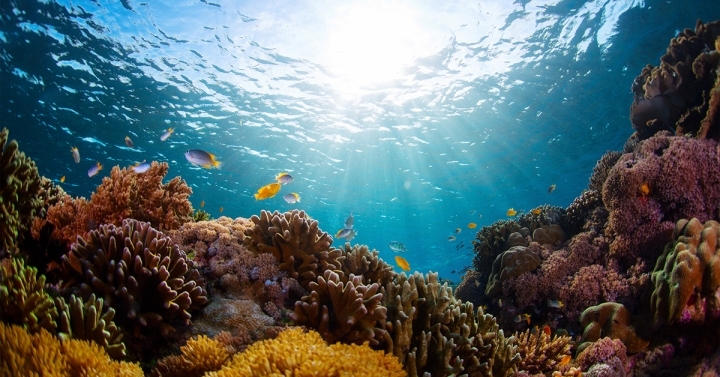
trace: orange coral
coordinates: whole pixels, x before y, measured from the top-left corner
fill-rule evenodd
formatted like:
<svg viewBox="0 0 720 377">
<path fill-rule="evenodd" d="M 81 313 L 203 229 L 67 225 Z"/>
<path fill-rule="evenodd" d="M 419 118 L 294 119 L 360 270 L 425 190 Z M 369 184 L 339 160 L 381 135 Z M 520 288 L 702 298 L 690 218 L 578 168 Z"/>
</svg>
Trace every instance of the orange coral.
<svg viewBox="0 0 720 377">
<path fill-rule="evenodd" d="M 569 336 L 559 336 L 557 335 L 553 337 L 535 327 L 534 334 L 528 329 L 523 333 L 515 333 L 514 335 L 517 340 L 518 352 L 522 356 L 517 369 L 533 374 L 550 372 L 557 369 L 562 360 L 565 356 L 569 356 L 571 346 L 569 343 L 571 339 Z"/>
<path fill-rule="evenodd" d="M 34 238 L 39 239 L 43 228 L 49 223 L 52 227 L 52 231 L 51 238 L 68 245 L 76 241 L 78 236 L 82 237 L 86 237 L 89 231 L 94 227 L 94 222 L 89 218 L 90 204 L 84 197 L 75 198 L 63 193 L 55 204 L 50 205 L 47 210 L 45 218 L 37 217 L 34 219 L 31 230 Z"/>
<path fill-rule="evenodd" d="M 152 376 L 172 376 L 199 377 L 207 372 L 219 370 L 229 358 L 231 354 L 227 347 L 219 340 L 211 339 L 204 335 L 200 335 L 187 341 L 186 345 L 180 347 L 181 351 L 181 355 L 175 355 L 166 357 L 160 360 L 157 367 L 153 369 Z"/>
</svg>

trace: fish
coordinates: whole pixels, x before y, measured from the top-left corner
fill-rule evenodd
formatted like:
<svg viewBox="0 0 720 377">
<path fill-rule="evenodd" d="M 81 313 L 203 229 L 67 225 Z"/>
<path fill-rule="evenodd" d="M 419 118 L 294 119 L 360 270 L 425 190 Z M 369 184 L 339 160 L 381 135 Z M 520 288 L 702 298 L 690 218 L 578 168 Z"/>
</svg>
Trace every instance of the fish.
<svg viewBox="0 0 720 377">
<path fill-rule="evenodd" d="M 553 185 L 550 185 L 548 189 L 548 193 L 552 193 L 556 188 L 556 184 L 551 184 Z"/>
<path fill-rule="evenodd" d="M 280 172 L 276 177 L 277 182 L 283 184 L 287 184 L 293 181 L 294 179 L 290 174 L 285 172 Z"/>
<path fill-rule="evenodd" d="M 219 212 L 222 213 L 224 209 L 222 206 L 220 207 L 219 208 Z"/>
<path fill-rule="evenodd" d="M 563 366 L 568 364 L 571 360 L 571 355 L 564 355 L 561 360 L 557 365 L 559 366 Z"/>
<path fill-rule="evenodd" d="M 456 240 L 456 237 L 454 236 L 450 236 L 446 239 L 451 242 Z"/>
<path fill-rule="evenodd" d="M 517 213 L 518 212 L 513 209 L 515 208 L 511 208 L 506 212 L 507 216 L 512 217 L 516 216 Z"/>
<path fill-rule="evenodd" d="M 218 169 L 221 167 L 222 163 L 216 159 L 216 156 L 211 153 L 201 150 L 196 149 L 194 150 L 188 150 L 185 152 L 185 156 L 188 161 L 193 164 L 209 169 L 214 167 Z"/>
<path fill-rule="evenodd" d="M 64 183 L 66 178 L 67 177 L 63 176 L 58 180 L 62 183 Z"/>
<path fill-rule="evenodd" d="M 142 162 L 130 167 L 130 171 L 131 170 L 136 173 L 141 174 L 146 172 L 151 168 L 151 164 L 145 161 Z"/>
<path fill-rule="evenodd" d="M 643 182 L 639 187 L 638 189 L 640 193 L 644 196 L 648 196 L 649 195 L 651 191 L 648 183 L 647 182 Z"/>
<path fill-rule="evenodd" d="M 536 215 L 540 215 L 542 211 L 540 210 L 542 209 L 535 209 L 531 210 L 531 212 L 532 214 L 538 216 Z"/>
<path fill-rule="evenodd" d="M 283 196 L 283 199 L 288 203 L 292 204 L 298 202 L 300 202 L 300 195 L 294 192 L 293 192 Z"/>
<path fill-rule="evenodd" d="M 352 212 L 351 213 L 345 222 L 344 227 L 349 229 L 353 228 L 354 222 L 354 218 Z"/>
<path fill-rule="evenodd" d="M 351 241 L 357 234 L 354 229 L 353 229 L 344 228 L 340 230 L 335 234 L 335 238 L 344 238 L 348 241 Z"/>
<path fill-rule="evenodd" d="M 470 213 L 470 215 L 472 215 L 476 213 L 476 210 L 471 210 Z"/>
<path fill-rule="evenodd" d="M 133 148 L 134 145 L 130 137 L 129 136 L 125 136 L 125 143 L 129 148 Z"/>
<path fill-rule="evenodd" d="M 389 243 L 389 245 L 390 249 L 395 252 L 406 252 L 407 250 L 405 245 L 404 244 L 397 241 L 393 241 Z"/>
<path fill-rule="evenodd" d="M 477 224 L 472 222 L 467 225 L 469 229 L 473 229 L 477 227 Z"/>
<path fill-rule="evenodd" d="M 481 218 L 484 216 L 482 214 L 478 214 L 478 217 Z"/>
<path fill-rule="evenodd" d="M 96 164 L 91 167 L 88 171 L 88 176 L 91 177 L 95 176 L 96 175 L 101 171 L 103 167 L 101 163 L 97 162 Z"/>
<path fill-rule="evenodd" d="M 502 301 L 503 300 L 499 298 L 498 301 L 498 305 L 501 309 L 503 305 Z"/>
<path fill-rule="evenodd" d="M 552 332 L 550 326 L 548 325 L 544 325 L 542 329 L 543 333 L 547 334 L 545 335 L 551 336 Z"/>
<path fill-rule="evenodd" d="M 451 271 L 452 274 L 454 274 L 458 272 L 454 269 L 452 270 Z"/>
<path fill-rule="evenodd" d="M 456 228 L 455 230 L 455 234 L 457 234 L 461 232 L 463 230 L 460 228 Z"/>
<path fill-rule="evenodd" d="M 281 187 L 281 183 L 270 183 L 258 189 L 256 194 L 254 194 L 256 200 L 262 200 L 274 197 L 279 191 Z"/>
<path fill-rule="evenodd" d="M 79 163 L 80 161 L 80 156 L 79 151 L 77 147 L 72 147 L 71 150 L 72 155 L 75 162 L 75 163 Z"/>
<path fill-rule="evenodd" d="M 203 199 L 200 203 L 200 206 L 201 208 L 204 207 L 205 203 Z"/>
<path fill-rule="evenodd" d="M 549 307 L 561 309 L 565 306 L 564 305 L 561 301 L 557 300 L 547 300 L 547 304 Z"/>
<path fill-rule="evenodd" d="M 530 324 L 531 320 L 531 315 L 524 313 L 526 314 L 518 315 L 514 318 L 515 323 L 519 323 L 523 321 L 527 321 L 527 324 Z"/>
<path fill-rule="evenodd" d="M 410 265 L 408 261 L 402 257 L 398 255 L 399 256 L 395 256 L 395 261 L 398 266 L 404 271 L 409 271 L 410 269 Z"/>
<path fill-rule="evenodd" d="M 170 127 L 172 128 L 168 128 L 160 137 L 161 142 L 162 141 L 166 141 L 174 132 L 174 128 Z"/>
</svg>

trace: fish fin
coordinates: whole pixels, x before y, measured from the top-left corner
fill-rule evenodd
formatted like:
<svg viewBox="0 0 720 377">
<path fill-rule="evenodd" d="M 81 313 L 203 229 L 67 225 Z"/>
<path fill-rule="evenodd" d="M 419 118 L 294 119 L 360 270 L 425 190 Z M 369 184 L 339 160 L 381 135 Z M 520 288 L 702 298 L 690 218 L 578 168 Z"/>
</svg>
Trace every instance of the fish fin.
<svg viewBox="0 0 720 377">
<path fill-rule="evenodd" d="M 216 169 L 220 169 L 223 164 L 223 163 L 214 159 L 214 155 L 212 161 L 212 166 L 216 168 Z"/>
</svg>

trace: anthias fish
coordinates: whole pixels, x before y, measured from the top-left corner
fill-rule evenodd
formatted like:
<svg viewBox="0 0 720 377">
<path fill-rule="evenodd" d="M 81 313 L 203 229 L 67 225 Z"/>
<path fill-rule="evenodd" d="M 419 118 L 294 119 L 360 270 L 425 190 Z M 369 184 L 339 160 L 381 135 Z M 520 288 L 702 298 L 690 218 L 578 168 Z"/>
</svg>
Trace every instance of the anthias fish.
<svg viewBox="0 0 720 377">
<path fill-rule="evenodd" d="M 168 128 L 160 137 L 161 142 L 162 141 L 166 141 L 174 132 L 174 128 L 170 127 L 172 128 Z"/>
<path fill-rule="evenodd" d="M 276 177 L 276 181 L 279 183 L 283 184 L 287 184 L 293 181 L 294 179 L 290 174 L 285 172 L 280 172 Z"/>
<path fill-rule="evenodd" d="M 185 155 L 186 159 L 192 164 L 200 166 L 204 168 L 215 168 L 219 169 L 221 167 L 222 163 L 216 159 L 216 156 L 211 153 L 202 150 L 196 149 L 194 150 L 186 150 Z"/>
<path fill-rule="evenodd" d="M 101 171 L 103 167 L 101 163 L 99 162 L 96 163 L 96 164 L 91 167 L 88 171 L 88 176 L 91 177 L 95 176 L 96 175 Z"/>
</svg>

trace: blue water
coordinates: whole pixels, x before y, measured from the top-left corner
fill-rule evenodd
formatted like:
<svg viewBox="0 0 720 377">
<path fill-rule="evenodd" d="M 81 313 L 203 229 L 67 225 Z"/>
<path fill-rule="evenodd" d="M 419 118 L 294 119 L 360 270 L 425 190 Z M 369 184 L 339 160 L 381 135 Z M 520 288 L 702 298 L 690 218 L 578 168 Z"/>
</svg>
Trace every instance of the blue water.
<svg viewBox="0 0 720 377">
<path fill-rule="evenodd" d="M 41 174 L 54 180 L 67 176 L 63 188 L 73 195 L 88 197 L 113 165 L 127 166 L 141 160 L 169 162 L 169 178 L 181 175 L 193 189 L 192 202 L 216 216 L 249 217 L 263 210 L 303 209 L 318 221 L 321 229 L 334 234 L 352 211 L 358 235 L 353 241 L 381 251 L 381 258 L 394 260 L 388 242 L 404 242 L 412 269 L 439 271 L 442 277 L 458 280 L 452 272 L 472 263 L 471 241 L 481 227 L 505 218 L 508 208 L 526 211 L 543 204 L 567 207 L 584 189 L 597 159 L 607 150 L 620 150 L 632 130 L 629 120 L 630 84 L 645 64 L 657 65 L 671 37 L 684 28 L 693 28 L 698 17 L 707 22 L 720 17 L 719 1 L 485 1 L 469 3 L 424 1 L 148 1 L 8 1 L 0 1 L 0 123 L 38 165 Z M 191 166 L 182 154 L 189 148 L 212 151 L 224 165 L 218 171 Z M 284 170 L 296 178 L 271 199 L 256 202 L 252 194 Z M 281 198 L 290 191 L 301 194 L 301 203 L 290 205 Z M 100 175 L 90 178 L 86 171 L 96 162 L 106 165 Z M 83 160 L 75 165 L 69 150 L 78 146 Z M 158 138 L 170 126 L 177 131 L 164 143 Z M 125 135 L 132 137 L 135 148 L 125 147 Z M 546 192 L 551 183 L 558 185 L 555 193 Z"/>
</svg>

